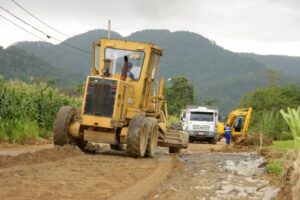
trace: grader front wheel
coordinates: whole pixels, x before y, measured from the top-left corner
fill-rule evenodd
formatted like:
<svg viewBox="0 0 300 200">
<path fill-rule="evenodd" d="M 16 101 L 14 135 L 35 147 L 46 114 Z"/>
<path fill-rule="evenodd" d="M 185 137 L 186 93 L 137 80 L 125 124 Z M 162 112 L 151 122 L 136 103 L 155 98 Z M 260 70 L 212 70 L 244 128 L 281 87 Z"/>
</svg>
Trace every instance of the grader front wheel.
<svg viewBox="0 0 300 200">
<path fill-rule="evenodd" d="M 76 109 L 70 106 L 65 106 L 61 107 L 57 115 L 54 127 L 54 145 L 57 145 L 62 146 L 68 144 L 73 145 L 77 145 L 83 151 L 86 145 L 88 143 L 82 139 L 72 137 L 69 133 L 69 128 L 71 123 L 74 122 L 74 118 L 78 115 L 80 114 Z"/>
<path fill-rule="evenodd" d="M 140 158 L 144 156 L 146 150 L 148 138 L 148 127 L 144 116 L 136 116 L 131 119 L 128 129 L 127 142 L 127 152 L 130 156 L 138 158 Z"/>
</svg>

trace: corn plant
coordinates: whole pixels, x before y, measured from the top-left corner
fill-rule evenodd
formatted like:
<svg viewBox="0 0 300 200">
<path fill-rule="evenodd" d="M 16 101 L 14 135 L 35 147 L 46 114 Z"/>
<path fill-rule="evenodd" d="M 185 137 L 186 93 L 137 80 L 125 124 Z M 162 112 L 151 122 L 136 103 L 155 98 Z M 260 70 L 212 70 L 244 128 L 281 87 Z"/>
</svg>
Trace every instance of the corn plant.
<svg viewBox="0 0 300 200">
<path fill-rule="evenodd" d="M 18 81 L 5 81 L 0 78 L 0 140 L 6 140 L 12 142 L 20 142 L 27 138 L 32 138 L 46 136 L 46 133 L 52 130 L 56 115 L 60 107 L 64 105 L 72 105 L 76 107 L 80 107 L 80 99 L 78 98 L 69 97 L 60 93 L 57 89 L 53 88 L 46 84 L 28 84 Z"/>
<path fill-rule="evenodd" d="M 292 134 L 294 139 L 295 139 L 295 142 L 300 142 L 300 107 L 299 105 L 298 109 L 291 108 L 287 108 L 287 109 L 286 113 L 282 108 L 280 111 L 281 114 L 285 121 L 288 125 Z"/>
</svg>

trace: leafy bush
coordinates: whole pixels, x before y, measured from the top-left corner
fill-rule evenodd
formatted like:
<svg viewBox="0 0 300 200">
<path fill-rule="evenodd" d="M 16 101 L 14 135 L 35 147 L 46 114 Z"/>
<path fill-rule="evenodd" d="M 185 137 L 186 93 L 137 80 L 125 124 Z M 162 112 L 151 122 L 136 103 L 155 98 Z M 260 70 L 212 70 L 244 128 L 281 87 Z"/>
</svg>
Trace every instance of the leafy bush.
<svg viewBox="0 0 300 200">
<path fill-rule="evenodd" d="M 80 99 L 70 97 L 63 95 L 56 89 L 44 83 L 36 84 L 27 84 L 17 81 L 5 81 L 0 78 L 0 140 L 7 140 L 11 142 L 19 142 L 28 138 L 45 137 L 51 129 L 52 130 L 55 118 L 58 111 L 61 106 L 66 105 L 80 106 Z"/>
<path fill-rule="evenodd" d="M 171 115 L 178 115 L 180 114 L 182 109 L 185 109 L 187 105 L 191 105 L 193 104 L 195 99 L 195 95 L 194 88 L 192 84 L 187 78 L 178 76 L 180 77 L 176 77 L 172 78 L 170 87 L 165 88 L 165 97 L 168 103 L 168 110 Z"/>
</svg>

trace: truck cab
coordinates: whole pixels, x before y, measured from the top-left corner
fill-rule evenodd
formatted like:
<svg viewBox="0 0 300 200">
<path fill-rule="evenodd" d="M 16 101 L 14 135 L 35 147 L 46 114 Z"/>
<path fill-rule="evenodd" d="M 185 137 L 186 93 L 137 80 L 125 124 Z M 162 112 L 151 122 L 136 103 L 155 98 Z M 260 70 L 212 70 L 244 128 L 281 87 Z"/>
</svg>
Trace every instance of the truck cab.
<svg viewBox="0 0 300 200">
<path fill-rule="evenodd" d="M 206 141 L 215 145 L 218 140 L 218 133 L 217 129 L 218 119 L 218 110 L 219 109 L 200 106 L 192 106 L 194 107 L 189 107 L 181 112 L 181 120 L 183 128 L 184 131 L 188 132 L 189 136 L 189 140 L 190 142 L 197 141 Z"/>
</svg>

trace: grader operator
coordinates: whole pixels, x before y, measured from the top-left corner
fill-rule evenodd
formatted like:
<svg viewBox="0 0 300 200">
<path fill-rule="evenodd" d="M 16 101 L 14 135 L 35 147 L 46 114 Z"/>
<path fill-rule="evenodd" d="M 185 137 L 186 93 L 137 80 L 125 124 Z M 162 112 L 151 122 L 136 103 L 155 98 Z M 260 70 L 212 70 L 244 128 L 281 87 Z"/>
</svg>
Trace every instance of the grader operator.
<svg viewBox="0 0 300 200">
<path fill-rule="evenodd" d="M 167 106 L 163 95 L 164 83 L 163 79 L 158 80 L 159 60 L 162 55 L 162 49 L 153 44 L 111 39 L 105 39 L 93 44 L 93 60 L 91 70 L 91 75 L 87 76 L 83 98 L 82 108 L 79 110 L 69 106 L 64 106 L 58 111 L 54 129 L 54 144 L 59 145 L 72 144 L 84 149 L 88 142 L 105 143 L 110 144 L 111 148 L 117 150 L 122 150 L 125 143 L 127 153 L 133 157 L 153 157 L 157 146 L 169 147 L 169 153 L 175 153 L 179 152 L 181 148 L 187 148 L 188 142 L 188 134 L 183 132 L 167 130 L 167 121 L 168 117 Z M 94 65 L 99 62 L 98 66 Z"/>
</svg>

